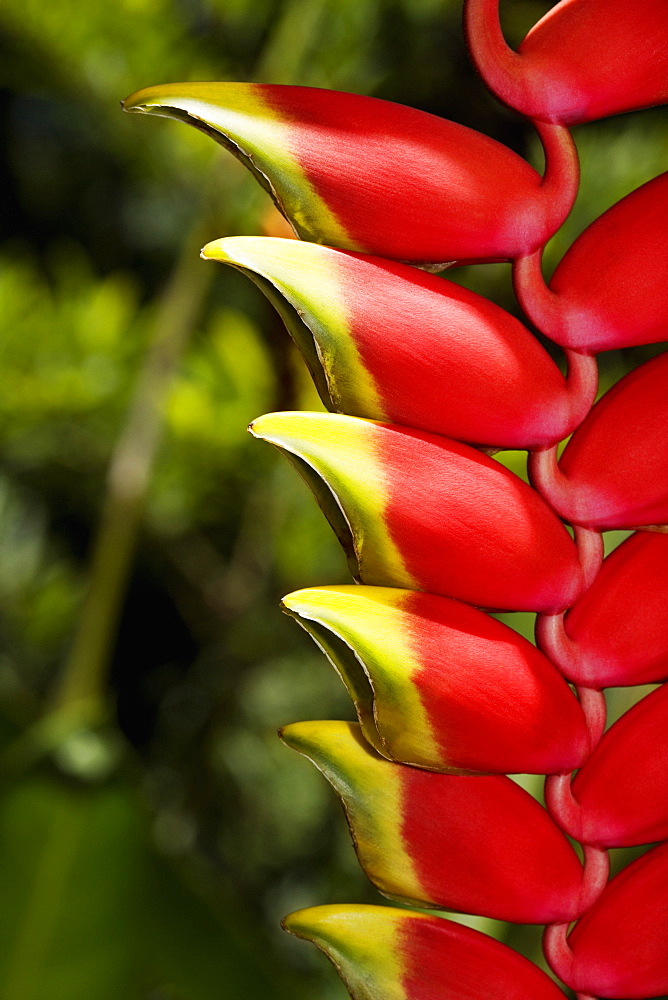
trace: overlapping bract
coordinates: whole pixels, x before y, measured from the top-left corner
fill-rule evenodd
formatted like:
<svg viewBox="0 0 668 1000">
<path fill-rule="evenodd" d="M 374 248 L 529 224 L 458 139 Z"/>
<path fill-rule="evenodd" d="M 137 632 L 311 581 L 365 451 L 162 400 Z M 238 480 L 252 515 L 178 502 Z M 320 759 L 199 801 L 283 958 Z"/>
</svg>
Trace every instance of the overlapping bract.
<svg viewBox="0 0 668 1000">
<path fill-rule="evenodd" d="M 566 189 L 551 172 L 543 179 L 513 151 L 486 136 L 458 124 L 398 104 L 352 94 L 305 87 L 238 83 L 183 83 L 146 88 L 123 101 L 125 110 L 155 114 L 185 121 L 202 130 L 233 151 L 269 191 L 301 239 L 412 262 L 437 264 L 468 259 L 507 259 L 536 250 L 557 230 L 571 209 L 576 189 Z M 559 155 L 570 162 L 575 153 L 564 135 L 555 151 L 553 171 L 558 172 Z"/>
<path fill-rule="evenodd" d="M 516 262 L 515 287 L 524 311 L 539 329 L 562 346 L 587 354 L 668 340 L 668 172 L 641 187 L 614 205 L 582 233 L 565 254 L 547 286 L 544 282 L 540 267 L 540 252 Z"/>
<path fill-rule="evenodd" d="M 600 845 L 608 848 L 641 845 L 668 839 L 668 687 L 663 685 L 624 714 L 604 736 L 601 742 L 573 781 L 572 790 L 579 807 L 576 825 L 567 831 L 580 842 Z"/>
<path fill-rule="evenodd" d="M 360 862 L 369 878 L 384 893 L 394 898 L 523 923 L 569 922 L 581 913 L 582 866 L 568 841 L 543 808 L 528 794 L 506 776 L 474 777 L 433 773 L 388 761 L 371 749 L 356 724 L 332 721 L 295 723 L 283 728 L 281 734 L 286 743 L 312 760 L 334 787 L 343 802 Z"/>
<path fill-rule="evenodd" d="M 573 958 L 568 965 L 557 970 L 564 982 L 579 992 L 605 998 L 626 998 L 636 1000 L 658 997 L 668 992 L 668 962 L 666 944 L 668 940 L 668 843 L 663 843 L 628 866 L 609 883 L 598 900 L 576 924 L 568 938 Z"/>
<path fill-rule="evenodd" d="M 559 666 L 564 675 L 574 683 L 596 688 L 642 684 L 665 681 L 668 674 L 668 534 L 655 532 L 637 532 L 626 540 L 606 558 L 596 579 L 565 617 L 565 641 L 560 651 Z"/>
<path fill-rule="evenodd" d="M 355 416 L 388 421 L 487 446 L 513 448 L 546 446 L 566 437 L 582 419 L 593 402 L 572 377 L 567 382 L 532 334 L 515 318 L 491 302 L 451 282 L 400 263 L 290 240 L 237 236 L 208 244 L 201 253 L 205 258 L 219 260 L 248 272 L 277 306 L 303 354 L 327 408 Z"/>
<path fill-rule="evenodd" d="M 309 631 L 337 668 L 353 697 L 364 736 L 384 757 L 430 769 L 445 771 L 551 773 L 574 769 L 582 765 L 589 748 L 584 716 L 576 699 L 551 663 L 513 630 L 468 605 L 428 594 L 387 587 L 315 587 L 288 595 L 282 604 Z"/>
<path fill-rule="evenodd" d="M 296 462 L 349 555 L 353 574 L 366 584 L 425 590 L 484 607 L 557 612 L 571 605 L 583 590 L 583 577 L 576 549 L 566 530 L 543 501 L 525 483 L 494 460 L 457 441 L 405 428 L 334 414 L 284 412 L 263 416 L 250 425 L 253 435 L 273 443 Z"/>
<path fill-rule="evenodd" d="M 624 0 L 561 0 L 535 25 L 515 53 L 506 45 L 499 22 L 499 0 L 465 0 L 465 20 L 469 44 L 476 67 L 489 87 L 502 101 L 531 118 L 571 125 L 582 123 L 626 111 L 648 107 L 668 102 L 668 38 L 665 0 L 645 0 L 632 6 Z"/>
<path fill-rule="evenodd" d="M 572 523 L 600 530 L 661 526 L 668 524 L 668 351 L 636 368 L 621 380 L 601 398 L 570 440 L 562 456 L 554 477 L 545 491 L 551 505 L 562 517 Z"/>
<path fill-rule="evenodd" d="M 297 936 L 312 941 L 329 957 L 344 980 L 354 1000 L 381 998 L 385 1000 L 431 1000 L 435 996 L 447 1000 L 564 1000 L 564 994 L 548 977 L 528 961 L 496 940 L 454 922 L 423 914 L 389 907 L 340 905 L 312 907 L 292 914 L 284 920 L 285 928 Z"/>
</svg>

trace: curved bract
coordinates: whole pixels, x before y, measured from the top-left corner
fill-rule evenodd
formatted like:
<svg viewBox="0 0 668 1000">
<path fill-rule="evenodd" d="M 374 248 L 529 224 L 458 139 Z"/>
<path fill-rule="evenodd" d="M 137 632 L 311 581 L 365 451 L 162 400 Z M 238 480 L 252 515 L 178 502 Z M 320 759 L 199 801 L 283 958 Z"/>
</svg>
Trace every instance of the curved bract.
<svg viewBox="0 0 668 1000">
<path fill-rule="evenodd" d="M 668 520 L 668 351 L 632 371 L 603 396 L 571 438 L 563 454 L 553 483 L 548 486 L 551 504 L 563 518 L 573 523 L 600 530 L 663 526 Z"/>
<path fill-rule="evenodd" d="M 559 665 L 570 681 L 598 688 L 664 682 L 668 674 L 668 534 L 655 532 L 637 532 L 625 541 L 604 560 L 601 570 L 593 584 L 565 616 L 565 632 L 571 643 L 568 663 Z"/>
<path fill-rule="evenodd" d="M 543 923 L 575 919 L 581 908 L 582 868 L 572 847 L 541 806 L 506 776 L 466 776 L 439 774 L 387 761 L 366 743 L 357 724 L 330 721 L 297 723 L 284 727 L 280 734 L 287 744 L 312 760 L 333 786 L 343 801 L 359 860 L 367 875 L 382 892 L 395 898 L 523 923 Z"/>
<path fill-rule="evenodd" d="M 328 956 L 341 976 L 354 1000 L 448 1000 L 564 1000 L 564 994 L 546 975 L 524 958 L 492 938 L 451 921 L 421 913 L 380 906 L 331 905 L 314 907 L 292 913 L 283 922 L 285 929 L 297 936 L 311 941 Z"/>
<path fill-rule="evenodd" d="M 568 938 L 573 952 L 571 969 L 559 970 L 560 977 L 576 991 L 604 998 L 627 998 L 633 1000 L 658 997 L 668 992 L 668 904 L 668 844 L 664 843 L 631 864 L 612 880 L 593 907 L 580 919 Z"/>
<path fill-rule="evenodd" d="M 488 300 L 449 281 L 396 262 L 298 241 L 255 237 L 232 237 L 207 244 L 201 256 L 230 264 L 249 273 L 280 309 L 312 372 L 327 408 L 352 415 L 397 423 L 492 447 L 517 448 L 547 446 L 568 436 L 585 415 L 594 399 L 577 396 L 540 343 L 518 320 Z"/>
<path fill-rule="evenodd" d="M 507 259 L 536 250 L 561 224 L 572 206 L 574 192 L 546 177 L 544 183 L 535 170 L 509 148 L 469 128 L 405 106 L 358 95 L 305 87 L 239 83 L 184 83 L 149 87 L 124 100 L 124 110 L 156 114 L 189 122 L 234 151 L 266 187 L 302 239 L 418 263 L 442 263 L 465 259 Z"/>
<path fill-rule="evenodd" d="M 668 839 L 668 687 L 663 685 L 624 714 L 604 736 L 600 744 L 578 773 L 572 785 L 573 794 L 581 806 L 578 829 L 567 831 L 582 842 L 599 844 L 606 847 L 622 847 L 646 844 Z"/>
<path fill-rule="evenodd" d="M 558 612 L 573 603 L 584 587 L 576 549 L 568 533 L 546 504 L 521 480 L 491 458 L 453 440 L 400 427 L 332 414 L 286 412 L 266 415 L 253 422 L 250 429 L 255 436 L 271 442 L 295 460 L 347 550 L 353 574 L 366 584 L 425 590 L 485 607 Z"/>
<path fill-rule="evenodd" d="M 625 0 L 561 0 L 535 25 L 515 52 L 506 45 L 499 23 L 499 0 L 467 0 L 465 21 L 470 49 L 478 70 L 489 87 L 502 101 L 531 118 L 568 125 L 582 123 L 627 111 L 668 102 L 668 38 L 666 30 L 666 0 L 645 0 L 632 6 Z"/>
<path fill-rule="evenodd" d="M 580 767 L 588 751 L 588 738 L 583 712 L 561 675 L 537 649 L 511 629 L 468 605 L 433 595 L 392 588 L 343 586 L 310 588 L 285 596 L 283 606 L 313 637 L 334 664 L 352 696 L 365 737 L 384 757 L 434 770 L 504 773 L 556 773 Z"/>
<path fill-rule="evenodd" d="M 517 263 L 514 278 L 518 297 L 529 318 L 550 338 L 564 347 L 591 353 L 668 340 L 668 173 L 664 173 L 636 190 L 614 205 L 583 232 L 568 250 L 554 272 L 549 287 L 544 284 L 540 268 L 540 254 Z"/>
</svg>

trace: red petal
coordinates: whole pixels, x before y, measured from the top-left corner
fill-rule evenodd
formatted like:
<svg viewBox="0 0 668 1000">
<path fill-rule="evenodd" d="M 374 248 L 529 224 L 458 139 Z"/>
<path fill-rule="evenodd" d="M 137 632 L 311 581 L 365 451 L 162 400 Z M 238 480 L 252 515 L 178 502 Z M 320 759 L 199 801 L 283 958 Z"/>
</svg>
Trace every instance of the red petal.
<svg viewBox="0 0 668 1000">
<path fill-rule="evenodd" d="M 582 766 L 590 747 L 583 711 L 564 679 L 546 657 L 512 629 L 466 604 L 433 595 L 394 588 L 359 586 L 333 586 L 304 589 L 284 598 L 283 606 L 311 634 L 335 666 L 353 698 L 364 736 L 383 757 L 439 771 L 510 773 L 561 773 Z"/>
</svg>

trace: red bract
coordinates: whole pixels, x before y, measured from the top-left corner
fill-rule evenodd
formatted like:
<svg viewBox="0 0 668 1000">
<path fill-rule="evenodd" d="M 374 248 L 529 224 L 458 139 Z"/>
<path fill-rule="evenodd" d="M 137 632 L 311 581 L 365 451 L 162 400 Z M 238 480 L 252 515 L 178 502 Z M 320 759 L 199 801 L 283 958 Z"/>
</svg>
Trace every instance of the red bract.
<svg viewBox="0 0 668 1000">
<path fill-rule="evenodd" d="M 568 443 L 558 467 L 539 479 L 541 490 L 558 513 L 572 523 L 601 530 L 665 525 L 668 518 L 668 351 L 632 371 L 602 397 Z"/>
<path fill-rule="evenodd" d="M 571 962 L 566 961 L 555 971 L 575 991 L 603 998 L 625 998 L 639 1000 L 658 997 L 668 991 L 668 843 L 649 852 L 626 868 L 609 884 L 593 907 L 578 921 L 569 937 L 572 954 Z"/>
<path fill-rule="evenodd" d="M 282 604 L 314 638 L 337 669 L 353 698 L 364 736 L 384 757 L 436 770 L 505 773 L 555 773 L 581 766 L 590 747 L 583 711 L 558 671 L 534 646 L 505 625 L 458 601 L 396 588 L 349 586 L 309 588 L 286 596 Z"/>
<path fill-rule="evenodd" d="M 558 612 L 573 603 L 583 590 L 583 577 L 576 548 L 564 527 L 536 493 L 498 462 L 463 444 L 435 435 L 341 415 L 312 413 L 277 413 L 260 417 L 250 426 L 254 435 L 278 446 L 293 460 L 315 494 L 350 557 L 352 573 L 364 583 L 430 591 L 485 607 Z"/>
<path fill-rule="evenodd" d="M 287 930 L 316 944 L 332 961 L 343 978 L 352 996 L 361 1000 L 432 1000 L 437 997 L 447 1000 L 564 1000 L 564 995 L 547 976 L 525 959 L 497 941 L 472 929 L 441 918 L 391 907 L 338 905 L 315 907 L 293 913 L 283 921 Z"/>
<path fill-rule="evenodd" d="M 573 793 L 580 806 L 577 826 L 567 831 L 581 842 L 609 847 L 621 847 L 645 844 L 668 839 L 668 686 L 664 685 L 623 715 L 605 735 L 596 750 L 576 776 L 572 786 Z"/>
<path fill-rule="evenodd" d="M 124 110 L 151 113 L 187 121 L 233 150 L 275 197 L 276 203 L 303 239 L 406 261 L 439 263 L 465 259 L 506 259 L 532 252 L 545 242 L 563 222 L 574 201 L 575 185 L 564 180 L 572 176 L 576 153 L 567 132 L 548 126 L 540 128 L 550 158 L 544 180 L 517 154 L 490 138 L 461 125 L 397 104 L 352 94 L 304 87 L 225 83 L 184 83 L 147 88 L 124 100 Z"/>
<path fill-rule="evenodd" d="M 540 252 L 517 262 L 514 275 L 516 290 L 523 309 L 540 330 L 562 346 L 588 353 L 662 341 L 668 338 L 668 172 L 635 191 L 616 204 L 584 231 L 563 257 L 547 287 L 543 280 L 540 267 Z"/>
<path fill-rule="evenodd" d="M 575 369 L 567 382 L 540 343 L 517 319 L 489 301 L 449 281 L 402 264 L 291 240 L 245 237 L 233 237 L 208 244 L 201 253 L 206 258 L 219 260 L 249 272 L 280 310 L 309 367 L 327 408 L 348 414 L 399 423 L 483 445 L 512 448 L 542 446 L 565 438 L 581 420 L 594 402 L 595 380 L 583 388 L 580 356 L 568 361 Z"/>
<path fill-rule="evenodd" d="M 478 70 L 487 84 L 501 100 L 531 118 L 572 125 L 627 111 L 664 103 L 668 100 L 668 35 L 666 31 L 667 13 L 665 0 L 645 0 L 632 6 L 625 0 L 562 0 L 530 31 L 516 53 L 506 45 L 498 20 L 499 0 L 467 0 L 465 21 L 470 49 Z"/>
<path fill-rule="evenodd" d="M 558 665 L 566 677 L 574 683 L 596 688 L 650 683 L 667 680 L 668 671 L 668 533 L 638 532 L 621 544 L 605 561 L 591 588 L 586 591 L 565 618 L 565 633 L 570 642 L 566 643 Z"/>
<path fill-rule="evenodd" d="M 311 759 L 341 796 L 362 868 L 382 892 L 395 898 L 523 923 L 570 921 L 582 912 L 582 867 L 569 842 L 540 804 L 506 776 L 472 777 L 433 773 L 385 760 L 366 743 L 358 726 L 346 722 L 327 721 L 295 723 L 283 728 L 281 735 L 288 745 Z"/>
</svg>

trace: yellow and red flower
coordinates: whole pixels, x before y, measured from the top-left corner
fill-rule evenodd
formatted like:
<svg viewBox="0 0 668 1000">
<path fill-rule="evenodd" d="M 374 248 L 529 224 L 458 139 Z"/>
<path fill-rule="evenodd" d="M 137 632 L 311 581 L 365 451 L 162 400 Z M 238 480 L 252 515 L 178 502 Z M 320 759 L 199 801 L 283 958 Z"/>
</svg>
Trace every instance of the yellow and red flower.
<svg viewBox="0 0 668 1000">
<path fill-rule="evenodd" d="M 548 239 L 562 223 L 573 205 L 575 185 L 564 186 L 555 166 L 542 179 L 524 159 L 500 143 L 469 128 L 405 106 L 358 95 L 305 87 L 241 83 L 179 83 L 145 88 L 123 101 L 124 110 L 155 114 L 189 122 L 232 151 L 257 177 L 302 239 L 418 263 L 441 263 L 473 259 L 507 259 L 532 252 Z M 556 163 L 576 160 L 576 152 L 564 135 L 551 154 Z M 550 128 L 545 126 L 546 141 L 550 143 Z"/>
<path fill-rule="evenodd" d="M 434 773 L 386 760 L 368 745 L 357 724 L 330 721 L 294 723 L 281 729 L 283 741 L 312 760 L 341 796 L 361 865 L 374 884 L 386 895 L 421 905 L 453 909 L 520 923 L 544 923 L 570 921 L 580 915 L 583 868 L 567 839 L 538 802 L 506 776 L 465 776 Z"/>
<path fill-rule="evenodd" d="M 282 599 L 284 608 L 310 633 L 338 670 L 354 701 L 364 736 L 383 757 L 442 772 L 555 773 L 581 767 L 590 746 L 583 711 L 558 671 L 534 646 L 503 624 L 465 604 L 429 594 L 391 588 L 348 586 L 303 589 Z"/>
<path fill-rule="evenodd" d="M 564 1000 L 564 994 L 547 976 L 526 959 L 494 939 L 469 928 L 428 914 L 378 906 L 329 905 L 310 908 L 292 913 L 282 922 L 288 932 L 312 942 L 328 956 L 345 982 L 353 1000 L 432 1000 L 435 996 L 447 1000 Z"/>
<path fill-rule="evenodd" d="M 405 425 L 450 436 L 458 440 L 500 448 L 534 448 L 551 444 L 569 435 L 590 409 L 595 387 L 585 394 L 570 377 L 567 381 L 539 342 L 518 320 L 488 300 L 449 281 L 396 262 L 298 241 L 257 237 L 233 237 L 212 242 L 203 249 L 201 256 L 230 264 L 250 274 L 277 307 L 304 356 L 325 405 L 334 411 Z"/>
<path fill-rule="evenodd" d="M 286 411 L 260 417 L 251 424 L 251 433 L 278 446 L 294 463 L 312 489 L 348 555 L 353 576 L 368 584 L 425 590 L 484 607 L 557 612 L 571 605 L 583 590 L 583 576 L 574 543 L 556 516 L 529 486 L 490 457 L 450 439 L 405 428 L 341 415 Z"/>
</svg>

